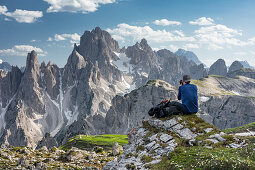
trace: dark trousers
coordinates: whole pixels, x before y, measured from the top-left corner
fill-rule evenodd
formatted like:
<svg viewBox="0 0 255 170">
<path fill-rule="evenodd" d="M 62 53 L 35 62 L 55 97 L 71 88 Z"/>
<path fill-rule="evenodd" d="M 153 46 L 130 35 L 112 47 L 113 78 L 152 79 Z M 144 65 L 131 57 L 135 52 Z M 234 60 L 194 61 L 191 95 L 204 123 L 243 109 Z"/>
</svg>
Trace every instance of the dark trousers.
<svg viewBox="0 0 255 170">
<path fill-rule="evenodd" d="M 191 114 L 186 110 L 184 105 L 176 101 L 173 101 L 171 102 L 167 105 L 168 106 L 164 108 L 166 111 L 172 115 L 185 114 Z"/>
</svg>

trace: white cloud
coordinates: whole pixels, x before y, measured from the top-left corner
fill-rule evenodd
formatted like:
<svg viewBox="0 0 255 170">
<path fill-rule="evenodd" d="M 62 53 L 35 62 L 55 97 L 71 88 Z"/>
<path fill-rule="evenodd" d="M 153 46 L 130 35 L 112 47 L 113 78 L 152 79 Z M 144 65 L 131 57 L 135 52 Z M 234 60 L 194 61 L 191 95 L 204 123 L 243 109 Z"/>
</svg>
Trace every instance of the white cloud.
<svg viewBox="0 0 255 170">
<path fill-rule="evenodd" d="M 4 18 L 5 21 L 10 21 L 12 20 L 8 18 Z"/>
<path fill-rule="evenodd" d="M 234 52 L 235 55 L 240 55 L 243 56 L 248 54 L 245 52 Z"/>
<path fill-rule="evenodd" d="M 57 41 L 63 41 L 68 40 L 71 41 L 69 42 L 73 44 L 74 43 L 78 43 L 80 40 L 80 35 L 76 33 L 72 34 L 55 34 L 54 36 L 54 40 Z M 53 41 L 53 38 L 51 37 L 49 37 L 47 41 Z"/>
<path fill-rule="evenodd" d="M 250 54 L 255 55 L 255 51 L 250 51 Z"/>
<path fill-rule="evenodd" d="M 189 49 L 195 49 L 199 48 L 199 45 L 197 44 L 187 43 L 189 44 L 185 44 L 183 48 L 186 50 Z"/>
<path fill-rule="evenodd" d="M 17 9 L 13 12 L 8 12 L 8 10 L 6 6 L 0 6 L 0 15 L 4 15 L 8 17 L 10 17 L 5 19 L 7 21 L 11 20 L 8 18 L 14 18 L 17 22 L 22 23 L 33 23 L 37 21 L 37 19 L 42 17 L 43 15 L 42 11 L 32 11 Z"/>
<path fill-rule="evenodd" d="M 255 41 L 252 40 L 254 39 L 251 39 L 247 41 L 243 41 L 238 38 L 238 37 L 242 35 L 242 32 L 239 30 L 233 29 L 226 26 L 225 25 L 217 24 L 218 25 L 206 26 L 202 27 L 197 30 L 195 30 L 195 35 L 194 37 L 198 40 L 200 44 L 204 44 L 208 45 L 208 48 L 211 49 L 217 50 L 218 49 L 222 49 L 225 47 L 229 48 L 232 46 L 241 46 L 252 45 Z"/>
<path fill-rule="evenodd" d="M 179 48 L 177 46 L 173 45 L 169 45 L 169 49 L 173 52 L 177 51 Z"/>
<path fill-rule="evenodd" d="M 99 8 L 101 4 L 108 4 L 116 2 L 116 0 L 43 0 L 46 2 L 49 4 L 50 4 L 50 6 L 47 10 L 47 12 L 80 12 L 85 13 L 94 12 Z"/>
<path fill-rule="evenodd" d="M 5 14 L 8 10 L 6 6 L 0 6 L 0 14 Z"/>
<path fill-rule="evenodd" d="M 15 46 L 9 49 L 4 49 L 0 50 L 0 56 L 26 56 L 27 54 L 28 53 L 32 51 L 33 50 L 34 50 L 39 54 L 37 55 L 43 56 L 47 55 L 47 52 L 45 52 L 40 48 L 28 45 L 15 45 Z"/>
<path fill-rule="evenodd" d="M 209 18 L 204 17 L 200 17 L 202 18 L 199 18 L 194 21 L 190 21 L 189 24 L 194 25 L 198 25 L 202 26 L 209 25 L 214 25 L 214 20 L 213 19 L 208 17 Z"/>
<path fill-rule="evenodd" d="M 47 41 L 53 41 L 52 37 L 49 37 Z"/>
<path fill-rule="evenodd" d="M 36 42 L 38 40 L 30 40 L 30 42 Z"/>
<path fill-rule="evenodd" d="M 147 26 L 134 26 L 123 23 L 117 25 L 117 28 L 111 29 L 106 29 L 111 35 L 123 40 L 123 39 L 127 40 L 125 39 L 131 38 L 135 43 L 135 41 L 139 41 L 143 38 L 144 38 L 151 42 L 158 43 L 163 43 L 175 41 L 188 41 L 188 42 L 196 40 L 192 37 L 187 37 L 182 33 L 174 31 L 170 32 L 171 31 L 161 30 L 153 30 L 151 27 Z"/>
<path fill-rule="evenodd" d="M 175 21 L 170 21 L 166 19 L 162 19 L 160 20 L 155 20 L 153 23 L 156 25 L 166 26 L 173 25 L 181 25 L 181 22 Z"/>
</svg>

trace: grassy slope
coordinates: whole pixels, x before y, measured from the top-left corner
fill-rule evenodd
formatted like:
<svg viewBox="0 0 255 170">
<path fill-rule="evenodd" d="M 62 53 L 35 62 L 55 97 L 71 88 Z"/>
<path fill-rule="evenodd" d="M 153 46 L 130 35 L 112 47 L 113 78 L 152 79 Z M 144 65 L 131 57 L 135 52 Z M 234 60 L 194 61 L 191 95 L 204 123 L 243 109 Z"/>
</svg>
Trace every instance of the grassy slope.
<svg viewBox="0 0 255 170">
<path fill-rule="evenodd" d="M 163 155 L 162 160 L 160 163 L 153 165 L 148 165 L 148 168 L 153 169 L 160 169 L 164 170 L 175 169 L 255 169 L 255 144 L 250 142 L 249 145 L 243 148 L 236 149 L 230 148 L 226 148 L 226 146 L 234 141 L 233 136 L 227 135 L 223 137 L 227 140 L 224 142 L 220 142 L 216 144 L 212 144 L 212 149 L 207 148 L 197 142 L 195 146 L 191 146 L 187 145 L 187 141 L 183 140 L 176 136 L 173 136 L 178 144 L 177 148 L 172 152 L 168 155 Z M 219 133 L 220 130 L 207 123 L 200 118 L 195 115 L 185 115 L 183 116 L 178 116 L 182 118 L 182 125 L 185 120 L 186 123 L 185 127 L 192 128 L 196 128 L 196 132 L 201 132 L 207 127 L 214 128 L 212 132 L 196 137 L 196 141 L 203 141 L 208 138 L 212 134 Z M 162 129 L 157 129 L 151 126 L 147 123 L 144 123 L 144 125 L 149 131 L 149 136 L 155 133 L 159 133 L 165 131 Z"/>
<path fill-rule="evenodd" d="M 251 131 L 255 131 L 255 122 L 242 126 L 233 128 L 225 129 L 224 132 L 227 133 L 235 133 L 248 132 L 247 129 Z"/>
<path fill-rule="evenodd" d="M 124 145 L 128 143 L 128 139 L 127 135 L 121 135 L 108 134 L 104 135 L 94 135 L 96 136 L 91 135 L 85 136 L 87 135 L 78 135 L 74 137 L 69 139 L 66 144 L 63 145 L 59 148 L 64 150 L 69 149 L 72 147 L 76 147 L 80 149 L 91 149 L 96 146 L 102 147 L 106 150 L 107 150 L 111 149 L 114 143 L 117 142 L 121 145 Z"/>
</svg>

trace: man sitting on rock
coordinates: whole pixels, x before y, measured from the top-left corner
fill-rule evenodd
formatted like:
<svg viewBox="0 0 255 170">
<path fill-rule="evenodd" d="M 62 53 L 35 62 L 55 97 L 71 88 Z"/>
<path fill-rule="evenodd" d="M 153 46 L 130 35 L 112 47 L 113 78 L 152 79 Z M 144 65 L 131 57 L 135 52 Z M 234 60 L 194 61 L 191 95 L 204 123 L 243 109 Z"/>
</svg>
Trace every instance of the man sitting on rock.
<svg viewBox="0 0 255 170">
<path fill-rule="evenodd" d="M 165 108 L 163 108 L 163 110 L 167 115 L 180 114 L 180 113 L 187 114 L 197 113 L 198 111 L 198 101 L 197 90 L 197 86 L 193 84 L 190 84 L 191 80 L 189 75 L 184 75 L 183 78 L 184 79 L 180 81 L 181 86 L 179 86 L 178 93 L 178 100 L 180 100 L 183 102 L 181 103 L 180 103 L 176 101 L 169 102 Z"/>
<path fill-rule="evenodd" d="M 148 114 L 151 116 L 156 115 L 154 116 L 158 118 L 165 117 L 173 115 L 182 114 L 188 114 L 197 113 L 198 111 L 198 101 L 197 90 L 197 86 L 193 84 L 190 84 L 190 76 L 188 75 L 184 75 L 183 78 L 184 79 L 180 81 L 181 86 L 179 87 L 178 94 L 178 100 L 182 100 L 182 103 L 176 102 L 178 101 L 173 101 L 171 102 L 167 100 L 161 102 L 161 103 L 154 107 L 149 110 Z"/>
</svg>

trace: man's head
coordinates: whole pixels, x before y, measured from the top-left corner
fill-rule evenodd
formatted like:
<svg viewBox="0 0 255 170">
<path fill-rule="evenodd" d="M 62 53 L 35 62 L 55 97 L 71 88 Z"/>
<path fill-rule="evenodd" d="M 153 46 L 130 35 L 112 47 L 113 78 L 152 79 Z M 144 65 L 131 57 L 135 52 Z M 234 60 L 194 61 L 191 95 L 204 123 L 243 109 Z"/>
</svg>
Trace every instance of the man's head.
<svg viewBox="0 0 255 170">
<path fill-rule="evenodd" d="M 185 84 L 189 84 L 191 80 L 190 81 L 190 76 L 188 75 L 184 75 L 183 78 L 183 83 Z"/>
</svg>

